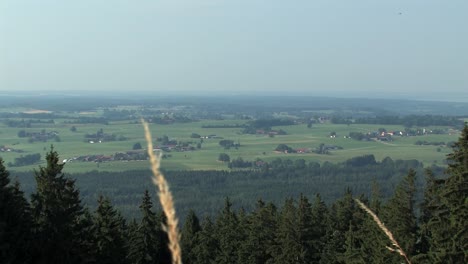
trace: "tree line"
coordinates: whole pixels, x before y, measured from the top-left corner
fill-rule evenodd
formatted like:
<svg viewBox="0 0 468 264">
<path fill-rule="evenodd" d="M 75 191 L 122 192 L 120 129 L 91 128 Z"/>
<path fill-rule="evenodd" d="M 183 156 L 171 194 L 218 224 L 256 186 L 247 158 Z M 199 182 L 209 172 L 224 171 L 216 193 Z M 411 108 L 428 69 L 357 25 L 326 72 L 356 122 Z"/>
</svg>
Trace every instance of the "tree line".
<svg viewBox="0 0 468 264">
<path fill-rule="evenodd" d="M 9 162 L 8 165 L 10 167 L 14 167 L 30 165 L 34 164 L 40 161 L 41 157 L 42 156 L 38 153 L 34 153 L 36 154 L 29 154 L 15 158 L 14 162 Z"/>
<path fill-rule="evenodd" d="M 230 196 L 235 208 L 243 207 L 248 211 L 253 210 L 255 201 L 260 198 L 279 204 L 286 198 L 301 193 L 310 197 L 319 192 L 323 200 L 329 204 L 342 196 L 344 190 L 348 187 L 355 193 L 371 194 L 371 182 L 375 180 L 381 187 L 382 198 L 386 200 L 392 195 L 395 187 L 411 167 L 421 176 L 424 172 L 424 165 L 417 160 L 394 160 L 388 157 L 378 162 L 372 154 L 351 158 L 343 163 L 334 163 L 328 162 L 322 163 L 300 159 L 295 160 L 280 158 L 268 161 L 258 159 L 253 161 L 245 160 L 239 157 L 226 160 L 226 170 L 189 171 L 185 170 L 175 171 L 163 171 L 171 185 L 173 193 L 177 199 L 177 207 L 183 219 L 191 208 L 200 215 L 215 214 L 223 205 L 223 197 Z M 76 185 L 81 191 L 82 201 L 92 208 L 97 206 L 96 198 L 101 194 L 105 195 L 112 199 L 114 205 L 119 209 L 125 218 L 139 217 L 138 206 L 140 202 L 143 189 L 151 187 L 150 170 L 135 170 L 118 172 L 93 171 L 82 173 L 66 174 L 71 178 L 76 179 Z M 22 188 L 28 195 L 34 192 L 36 187 L 35 181 L 32 173 L 13 171 L 13 177 L 17 177 L 22 184 Z M 420 176 L 417 181 L 418 189 L 417 201 L 421 200 L 424 181 Z M 442 176 L 444 167 L 432 165 L 431 169 L 436 177 Z"/>
<path fill-rule="evenodd" d="M 385 116 L 365 117 L 360 117 L 355 119 L 341 116 L 335 116 L 331 117 L 330 121 L 335 124 L 371 124 L 394 125 L 402 125 L 406 127 L 441 126 L 449 126 L 458 128 L 462 129 L 464 125 L 464 121 L 457 117 L 451 116 L 429 115 L 409 115 L 405 116 L 389 115 L 383 115 Z"/>
</svg>

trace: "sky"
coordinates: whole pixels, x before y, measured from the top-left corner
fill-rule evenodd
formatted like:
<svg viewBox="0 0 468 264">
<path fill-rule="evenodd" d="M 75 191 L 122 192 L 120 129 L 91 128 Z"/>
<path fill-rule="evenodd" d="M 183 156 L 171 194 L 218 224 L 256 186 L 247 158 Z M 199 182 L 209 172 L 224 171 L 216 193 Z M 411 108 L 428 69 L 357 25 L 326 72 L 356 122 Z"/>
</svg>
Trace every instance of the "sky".
<svg viewBox="0 0 468 264">
<path fill-rule="evenodd" d="M 468 0 L 290 0 L 86 0 L 74 1 L 52 0 L 0 0 L 0 91 L 5 94 L 9 92 L 44 91 L 78 93 L 146 92 L 164 94 L 184 94 L 205 95 L 216 94 L 319 95 L 367 97 L 403 97 L 447 100 L 468 101 Z"/>
</svg>

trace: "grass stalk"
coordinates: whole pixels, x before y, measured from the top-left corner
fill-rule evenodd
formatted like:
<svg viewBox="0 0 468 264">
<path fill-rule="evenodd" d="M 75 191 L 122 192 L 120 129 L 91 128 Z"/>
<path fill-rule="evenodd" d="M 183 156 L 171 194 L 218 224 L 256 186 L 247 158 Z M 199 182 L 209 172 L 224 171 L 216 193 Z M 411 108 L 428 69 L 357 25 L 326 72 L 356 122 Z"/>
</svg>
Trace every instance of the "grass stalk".
<svg viewBox="0 0 468 264">
<path fill-rule="evenodd" d="M 356 203 L 367 213 L 371 216 L 374 221 L 378 226 L 390 240 L 393 246 L 394 247 L 391 247 L 387 246 L 386 248 L 391 251 L 399 254 L 403 257 L 404 257 L 407 263 L 412 264 L 406 254 L 397 241 L 391 232 L 381 221 L 376 214 L 363 203 L 358 199 L 355 199 Z"/>
<path fill-rule="evenodd" d="M 148 125 L 149 124 L 142 119 L 142 123 L 144 128 L 146 141 L 147 141 L 147 150 L 149 157 L 151 165 L 151 169 L 153 174 L 152 180 L 154 185 L 158 187 L 159 192 L 158 194 L 161 205 L 166 216 L 167 220 L 166 226 L 164 228 L 168 235 L 169 241 L 169 245 L 168 245 L 172 255 L 172 264 L 182 264 L 181 255 L 181 250 L 179 242 L 179 233 L 177 225 L 178 221 L 176 214 L 172 195 L 169 189 L 168 184 L 164 176 L 160 171 L 160 155 L 155 155 L 153 149 L 152 137 Z"/>
</svg>

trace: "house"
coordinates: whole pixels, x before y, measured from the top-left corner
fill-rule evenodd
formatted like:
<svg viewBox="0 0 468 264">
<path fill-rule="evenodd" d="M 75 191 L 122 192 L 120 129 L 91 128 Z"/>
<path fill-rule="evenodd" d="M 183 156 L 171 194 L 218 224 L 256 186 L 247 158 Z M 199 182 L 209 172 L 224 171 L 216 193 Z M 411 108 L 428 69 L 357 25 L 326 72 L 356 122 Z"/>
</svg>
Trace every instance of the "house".
<svg viewBox="0 0 468 264">
<path fill-rule="evenodd" d="M 308 153 L 310 152 L 310 149 L 306 148 L 297 148 L 299 149 L 295 149 L 296 153 L 301 153 L 299 154 Z"/>
<path fill-rule="evenodd" d="M 324 123 L 328 121 L 329 119 L 329 117 L 322 116 L 318 118 L 319 123 Z"/>
</svg>

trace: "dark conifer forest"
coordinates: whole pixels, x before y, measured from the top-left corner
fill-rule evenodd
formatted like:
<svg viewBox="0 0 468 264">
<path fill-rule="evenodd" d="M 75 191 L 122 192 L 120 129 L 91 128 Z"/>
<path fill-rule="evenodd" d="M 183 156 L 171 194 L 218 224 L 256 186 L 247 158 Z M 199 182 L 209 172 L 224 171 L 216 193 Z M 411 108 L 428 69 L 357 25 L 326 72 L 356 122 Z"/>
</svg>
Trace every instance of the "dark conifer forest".
<svg viewBox="0 0 468 264">
<path fill-rule="evenodd" d="M 349 188 L 344 190 L 339 198 L 327 204 L 319 193 L 311 197 L 301 194 L 290 197 L 279 203 L 260 199 L 247 210 L 241 206 L 235 207 L 229 197 L 225 198 L 223 208 L 214 214 L 202 216 L 191 210 L 183 216 L 184 221 L 180 225 L 183 262 L 187 264 L 208 263 L 398 263 L 406 261 L 399 254 L 388 249 L 393 244 L 368 214 L 358 206 L 355 199 L 362 201 L 381 219 L 413 263 L 468 263 L 468 127 L 466 123 L 459 139 L 453 146 L 453 151 L 447 156 L 448 166 L 442 177 L 428 169 L 425 173 L 423 198 L 417 199 L 416 184 L 421 176 L 420 168 L 407 168 L 405 175 L 387 200 L 382 199 L 381 186 L 375 182 L 369 195 L 355 192 Z M 46 156 L 47 164 L 34 172 L 36 187 L 29 198 L 24 194 L 18 182 L 13 182 L 2 161 L 0 165 L 0 263 L 39 263 L 43 264 L 66 263 L 171 263 L 171 256 L 167 247 L 168 239 L 164 230 L 165 216 L 153 203 L 149 190 L 140 190 L 143 194 L 139 208 L 139 217 L 125 218 L 115 207 L 109 197 L 99 196 L 94 210 L 84 205 L 75 181 L 63 173 L 64 164 L 59 163 L 58 154 L 52 147 Z M 348 162 L 358 163 L 363 161 L 354 159 Z M 341 170 L 348 168 L 352 176 L 352 168 L 343 166 Z M 294 167 L 282 167 L 287 171 Z"/>
</svg>

